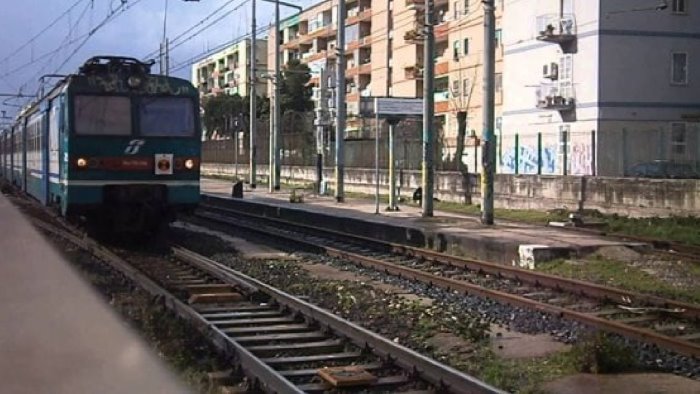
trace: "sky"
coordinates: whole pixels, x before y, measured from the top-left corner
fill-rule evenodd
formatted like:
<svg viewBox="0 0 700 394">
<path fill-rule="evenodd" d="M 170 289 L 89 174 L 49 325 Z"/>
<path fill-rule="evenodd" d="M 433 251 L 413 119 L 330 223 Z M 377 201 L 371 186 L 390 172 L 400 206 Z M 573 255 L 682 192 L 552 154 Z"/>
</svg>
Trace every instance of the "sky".
<svg viewBox="0 0 700 394">
<path fill-rule="evenodd" d="M 140 59 L 158 50 L 163 34 L 163 24 L 166 1 L 168 2 L 167 23 L 167 36 L 174 38 L 197 24 L 220 7 L 224 8 L 181 39 L 183 41 L 230 10 L 237 9 L 206 30 L 171 51 L 171 67 L 198 57 L 209 49 L 250 32 L 251 0 L 243 0 L 109 0 L 0 0 L 0 94 L 11 93 L 36 94 L 38 87 L 38 79 L 41 75 L 54 73 L 63 74 L 74 72 L 89 57 L 99 55 L 117 55 L 134 57 Z M 262 0 L 257 0 L 257 26 L 267 26 L 274 21 L 274 5 Z M 16 105 L 25 101 L 0 97 L 0 110 L 5 110 L 9 116 L 17 110 Z M 285 0 L 290 3 L 306 7 L 318 1 L 315 0 Z M 175 71 L 173 75 L 189 79 L 190 66 Z M 297 11 L 281 6 L 281 14 L 283 18 Z M 48 31 L 41 32 L 64 13 Z M 109 21 L 95 31 L 95 29 L 111 15 Z"/>
</svg>

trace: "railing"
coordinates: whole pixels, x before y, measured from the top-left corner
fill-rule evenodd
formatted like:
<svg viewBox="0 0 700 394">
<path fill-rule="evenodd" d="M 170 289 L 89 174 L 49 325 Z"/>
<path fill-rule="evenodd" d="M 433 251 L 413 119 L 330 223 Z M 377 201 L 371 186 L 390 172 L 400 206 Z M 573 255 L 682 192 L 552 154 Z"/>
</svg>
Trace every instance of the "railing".
<svg viewBox="0 0 700 394">
<path fill-rule="evenodd" d="M 324 28 L 331 26 L 331 23 L 328 21 L 320 21 L 316 20 L 309 23 L 309 27 L 308 29 L 309 33 L 311 33 Z"/>
<path fill-rule="evenodd" d="M 545 41 L 561 41 L 573 39 L 577 32 L 577 28 L 574 14 L 546 14 L 537 17 L 536 21 L 537 35 L 537 39 Z"/>
<path fill-rule="evenodd" d="M 575 105 L 575 94 L 573 86 L 571 83 L 563 83 L 546 84 L 541 84 L 536 91 L 537 107 L 541 109 L 566 110 L 574 109 Z"/>
</svg>

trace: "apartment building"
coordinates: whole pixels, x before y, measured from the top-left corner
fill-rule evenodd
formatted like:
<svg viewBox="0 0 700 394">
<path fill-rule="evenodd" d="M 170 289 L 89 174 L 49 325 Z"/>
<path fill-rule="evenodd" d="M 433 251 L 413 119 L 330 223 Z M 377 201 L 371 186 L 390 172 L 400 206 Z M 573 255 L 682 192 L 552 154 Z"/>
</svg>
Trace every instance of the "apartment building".
<svg viewBox="0 0 700 394">
<path fill-rule="evenodd" d="M 424 49 L 421 30 L 425 19 L 423 0 L 345 0 L 347 12 L 345 31 L 346 45 L 346 92 L 348 119 L 347 138 L 367 138 L 374 134 L 373 120 L 358 117 L 360 97 L 386 96 L 401 97 L 423 97 L 423 67 Z M 482 79 L 481 67 L 483 52 L 483 11 L 480 0 L 464 0 L 458 1 L 436 0 L 436 7 L 436 80 L 435 107 L 444 159 L 449 159 L 454 153 L 457 130 L 456 112 L 464 111 L 468 112 L 468 128 L 478 135 L 481 131 Z M 321 68 L 327 70 L 332 85 L 335 72 L 337 33 L 337 0 L 326 0 L 308 8 L 299 14 L 283 21 L 279 35 L 282 49 L 280 56 L 283 64 L 292 59 L 299 59 L 310 67 L 313 77 L 311 83 L 318 87 Z M 277 54 L 273 48 L 276 35 L 274 28 L 269 35 L 268 59 L 272 62 Z M 500 73 L 502 66 L 502 51 L 498 51 L 496 70 Z M 498 6 L 497 26 L 500 22 L 503 7 Z M 501 93 L 497 97 L 497 113 L 500 113 Z"/>
<path fill-rule="evenodd" d="M 688 0 L 552 0 L 520 0 L 508 2 L 503 19 L 504 62 L 504 99 L 502 128 L 499 132 L 499 171 L 507 173 L 528 173 L 619 176 L 628 175 L 633 166 L 660 160 L 697 164 L 699 156 L 700 107 L 700 6 Z"/>
<path fill-rule="evenodd" d="M 249 92 L 250 76 L 250 56 L 251 42 L 248 38 L 233 44 L 197 63 L 192 68 L 192 82 L 198 88 L 201 96 L 207 96 L 223 94 L 247 96 Z M 264 39 L 257 39 L 256 44 L 257 69 L 259 70 L 256 87 L 256 91 L 259 96 L 267 95 L 267 81 L 259 77 L 267 72 L 267 54 L 268 42 Z"/>
</svg>

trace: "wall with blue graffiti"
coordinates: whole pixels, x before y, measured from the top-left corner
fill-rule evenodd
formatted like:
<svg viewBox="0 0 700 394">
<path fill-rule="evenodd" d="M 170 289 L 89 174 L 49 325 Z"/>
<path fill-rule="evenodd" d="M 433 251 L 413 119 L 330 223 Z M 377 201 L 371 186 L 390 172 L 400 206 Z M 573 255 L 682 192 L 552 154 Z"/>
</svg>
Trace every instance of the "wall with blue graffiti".
<svg viewBox="0 0 700 394">
<path fill-rule="evenodd" d="M 537 145 L 522 145 L 517 148 L 517 155 L 515 146 L 504 147 L 500 159 L 500 172 L 505 173 L 536 174 L 538 173 L 539 158 Z M 557 150 L 555 145 L 542 146 L 541 156 L 542 174 L 555 174 L 557 166 Z M 516 169 L 516 159 L 517 161 L 517 172 Z"/>
</svg>

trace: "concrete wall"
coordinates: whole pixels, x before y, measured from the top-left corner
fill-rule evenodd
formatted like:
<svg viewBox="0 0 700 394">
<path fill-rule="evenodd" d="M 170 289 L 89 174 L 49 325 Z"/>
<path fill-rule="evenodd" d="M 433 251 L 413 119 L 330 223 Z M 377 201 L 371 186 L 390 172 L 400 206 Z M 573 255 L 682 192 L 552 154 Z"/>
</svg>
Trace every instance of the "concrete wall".
<svg viewBox="0 0 700 394">
<path fill-rule="evenodd" d="M 582 201 L 584 209 L 596 209 L 602 212 L 633 216 L 665 216 L 676 215 L 695 216 L 700 215 L 700 180 L 659 180 L 624 178 L 530 175 L 519 175 L 497 174 L 495 184 L 496 206 L 504 208 L 549 210 L 562 208 L 576 211 Z M 464 202 L 463 178 L 456 172 L 437 172 L 436 177 L 436 198 L 445 201 Z M 375 194 L 375 173 L 373 169 L 346 169 L 345 185 L 348 192 Z M 282 180 L 286 182 L 311 183 L 315 181 L 315 169 L 311 167 L 282 167 Z M 420 184 L 420 171 L 404 171 L 400 180 L 401 195 L 409 199 L 412 193 Z M 233 175 L 233 166 L 229 164 L 204 163 L 202 169 L 203 175 Z M 480 203 L 478 179 L 475 175 L 470 179 L 473 203 Z M 386 171 L 379 170 L 380 194 L 388 194 L 388 175 Z M 267 178 L 268 166 L 259 166 L 258 173 L 263 183 Z M 333 168 L 326 168 L 324 172 L 325 179 L 332 183 L 333 177 Z M 247 173 L 245 166 L 239 166 L 239 176 Z"/>
</svg>

